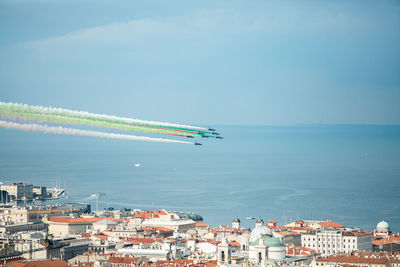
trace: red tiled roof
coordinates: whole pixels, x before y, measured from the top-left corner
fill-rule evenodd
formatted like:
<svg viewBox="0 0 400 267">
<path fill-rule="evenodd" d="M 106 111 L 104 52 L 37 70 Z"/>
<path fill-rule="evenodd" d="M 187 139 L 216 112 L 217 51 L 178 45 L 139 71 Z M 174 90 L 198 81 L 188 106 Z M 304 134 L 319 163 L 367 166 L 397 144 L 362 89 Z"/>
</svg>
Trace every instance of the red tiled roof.
<svg viewBox="0 0 400 267">
<path fill-rule="evenodd" d="M 161 214 L 162 215 L 167 215 L 167 213 L 163 210 L 159 211 L 144 211 L 139 213 L 134 216 L 134 218 L 142 218 L 146 219 L 153 218 L 159 218 Z"/>
<path fill-rule="evenodd" d="M 196 222 L 195 226 L 198 227 L 208 227 L 209 225 L 202 222 Z"/>
<path fill-rule="evenodd" d="M 229 241 L 227 242 L 230 246 L 235 247 L 240 247 L 240 244 L 238 242 L 234 241 L 230 242 Z"/>
<path fill-rule="evenodd" d="M 389 236 L 389 237 L 381 239 L 377 239 L 372 241 L 372 244 L 378 246 L 390 244 L 395 243 L 400 243 L 400 236 Z"/>
<path fill-rule="evenodd" d="M 268 225 L 264 226 L 272 230 L 283 230 L 300 231 L 308 231 L 313 229 L 309 227 L 304 227 L 288 226 L 273 226 Z"/>
<path fill-rule="evenodd" d="M 93 235 L 93 237 L 100 238 L 98 239 L 104 240 L 108 238 L 108 236 L 103 234 L 98 234 L 100 235 Z"/>
<path fill-rule="evenodd" d="M 328 228 L 342 228 L 345 226 L 332 221 L 326 221 L 328 222 L 323 222 L 319 223 L 320 226 Z"/>
<path fill-rule="evenodd" d="M 311 256 L 320 253 L 318 253 L 314 250 L 310 248 L 298 246 L 293 246 L 295 247 L 288 247 L 288 250 L 287 255 Z"/>
<path fill-rule="evenodd" d="M 132 257 L 126 256 L 124 257 L 110 257 L 108 260 L 109 263 L 125 263 L 127 264 L 136 263 L 139 258 Z"/>
<path fill-rule="evenodd" d="M 315 259 L 320 262 L 327 262 L 356 263 L 376 264 L 385 264 L 389 261 L 388 260 L 387 258 L 369 258 L 365 257 L 351 256 L 340 255 L 338 256 L 332 256 Z"/>
<path fill-rule="evenodd" d="M 46 267 L 50 266 L 55 267 L 67 267 L 68 265 L 66 261 L 58 260 L 41 260 L 43 261 L 37 260 L 39 261 L 32 261 L 26 262 L 22 261 L 16 262 L 11 262 L 7 264 L 7 266 L 18 267 Z"/>
</svg>

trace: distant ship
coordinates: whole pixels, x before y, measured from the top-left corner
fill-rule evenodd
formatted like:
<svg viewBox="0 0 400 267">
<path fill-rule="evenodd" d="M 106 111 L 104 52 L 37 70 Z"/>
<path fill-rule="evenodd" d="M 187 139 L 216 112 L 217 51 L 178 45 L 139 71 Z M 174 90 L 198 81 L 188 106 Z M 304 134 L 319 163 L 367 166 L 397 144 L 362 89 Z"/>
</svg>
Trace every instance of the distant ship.
<svg viewBox="0 0 400 267">
<path fill-rule="evenodd" d="M 254 217 L 249 217 L 251 216 L 245 218 L 248 220 L 252 220 L 256 218 Z"/>
<path fill-rule="evenodd" d="M 138 163 L 134 163 L 135 168 L 136 167 L 140 167 L 140 164 Z"/>
</svg>

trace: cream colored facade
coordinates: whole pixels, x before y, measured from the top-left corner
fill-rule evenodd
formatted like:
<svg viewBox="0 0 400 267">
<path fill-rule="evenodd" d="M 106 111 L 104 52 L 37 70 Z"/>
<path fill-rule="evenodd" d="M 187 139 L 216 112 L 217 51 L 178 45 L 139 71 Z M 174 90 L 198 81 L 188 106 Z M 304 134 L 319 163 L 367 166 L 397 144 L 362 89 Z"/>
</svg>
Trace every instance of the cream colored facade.
<svg viewBox="0 0 400 267">
<path fill-rule="evenodd" d="M 301 239 L 301 245 L 305 247 L 313 249 L 318 252 L 323 256 L 327 256 L 332 255 L 339 253 L 349 253 L 356 250 L 372 251 L 372 235 L 371 233 L 355 231 L 327 230 L 321 230 L 317 231 L 312 231 L 306 234 L 302 234 Z"/>
<path fill-rule="evenodd" d="M 49 225 L 48 229 L 48 233 L 54 236 L 55 237 L 65 237 L 69 235 L 74 235 L 78 233 L 85 233 L 90 229 L 92 228 L 92 223 L 73 223 L 57 222 L 47 221 L 45 222 Z"/>
<path fill-rule="evenodd" d="M 17 200 L 23 200 L 24 198 L 28 199 L 32 199 L 33 197 L 33 185 L 31 184 L 14 183 L 16 184 L 5 185 L 1 185 L 1 187 L 0 187 L 2 191 L 7 191 L 7 192 L 10 196 L 11 197 Z"/>
<path fill-rule="evenodd" d="M 24 224 L 29 222 L 28 210 L 26 208 L 22 207 L 3 207 L 5 208 L 0 208 L 0 224 L 8 225 L 11 224 Z"/>
</svg>

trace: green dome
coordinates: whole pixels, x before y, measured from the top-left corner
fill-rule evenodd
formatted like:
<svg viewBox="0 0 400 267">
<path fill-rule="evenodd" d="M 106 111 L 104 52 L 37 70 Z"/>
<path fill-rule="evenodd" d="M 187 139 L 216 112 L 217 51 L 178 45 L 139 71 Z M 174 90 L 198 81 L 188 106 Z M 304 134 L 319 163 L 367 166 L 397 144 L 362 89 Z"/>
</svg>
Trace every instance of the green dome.
<svg viewBox="0 0 400 267">
<path fill-rule="evenodd" d="M 279 239 L 267 236 L 265 236 L 257 239 L 253 242 L 251 244 L 252 246 L 256 246 L 260 243 L 260 239 L 262 239 L 265 246 L 270 247 L 281 247 L 285 245 L 279 240 Z"/>
<path fill-rule="evenodd" d="M 377 228 L 389 228 L 389 224 L 387 222 L 383 221 L 382 221 L 377 224 Z"/>
</svg>

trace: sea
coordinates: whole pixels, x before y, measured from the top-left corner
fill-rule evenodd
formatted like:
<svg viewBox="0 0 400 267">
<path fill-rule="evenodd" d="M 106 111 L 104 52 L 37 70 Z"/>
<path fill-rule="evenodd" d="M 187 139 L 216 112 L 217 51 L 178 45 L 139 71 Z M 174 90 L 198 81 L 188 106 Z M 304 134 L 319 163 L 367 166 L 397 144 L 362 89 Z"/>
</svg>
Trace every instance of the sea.
<svg viewBox="0 0 400 267">
<path fill-rule="evenodd" d="M 260 217 L 265 221 L 276 220 L 279 226 L 298 219 L 331 220 L 349 227 L 373 230 L 382 219 L 388 222 L 393 232 L 400 232 L 400 126 L 386 125 L 317 125 L 273 126 L 214 126 L 224 139 L 220 140 L 201 138 L 197 140 L 202 146 L 181 144 L 105 139 L 93 137 L 60 135 L 0 129 L 0 179 L 3 183 L 22 182 L 51 187 L 57 185 L 65 188 L 71 202 L 83 202 L 92 204 L 92 210 L 96 209 L 96 199 L 92 194 L 105 193 L 99 199 L 99 210 L 110 207 L 149 210 L 187 211 L 199 214 L 204 217 L 204 222 L 214 226 L 231 224 L 232 220 L 238 216 L 243 227 L 254 227 L 254 220 L 247 217 Z M 67 201 L 63 198 L 57 201 Z"/>
</svg>

